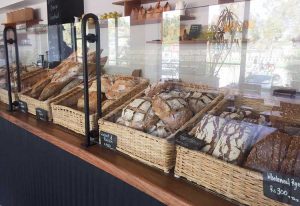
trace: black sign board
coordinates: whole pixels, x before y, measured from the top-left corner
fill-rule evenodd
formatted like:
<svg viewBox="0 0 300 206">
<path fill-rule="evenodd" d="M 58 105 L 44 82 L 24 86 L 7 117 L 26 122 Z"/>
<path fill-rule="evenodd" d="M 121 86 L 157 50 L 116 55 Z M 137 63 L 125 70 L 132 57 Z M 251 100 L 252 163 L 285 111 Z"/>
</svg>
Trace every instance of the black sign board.
<svg viewBox="0 0 300 206">
<path fill-rule="evenodd" d="M 28 113 L 28 107 L 26 102 L 21 101 L 17 102 L 19 103 L 18 106 L 20 111 L 24 113 Z"/>
<path fill-rule="evenodd" d="M 107 148 L 114 150 L 116 150 L 117 144 L 117 136 L 114 135 L 106 132 L 101 131 L 100 134 L 100 139 L 101 145 Z"/>
<path fill-rule="evenodd" d="M 48 12 L 48 20 L 50 23 L 59 22 L 61 18 L 61 5 L 59 0 L 48 0 L 47 4 Z"/>
<path fill-rule="evenodd" d="M 48 121 L 48 111 L 44 110 L 45 109 L 36 108 L 36 115 L 38 120 L 47 121 Z"/>
<path fill-rule="evenodd" d="M 181 146 L 192 150 L 199 151 L 205 146 L 205 142 L 206 141 L 200 140 L 190 135 L 186 132 L 181 131 L 177 133 L 175 137 L 175 142 L 176 144 Z"/>
<path fill-rule="evenodd" d="M 189 39 L 194 39 L 198 38 L 201 33 L 202 29 L 202 25 L 191 25 L 189 35 Z"/>
<path fill-rule="evenodd" d="M 300 205 L 300 178 L 284 175 L 272 172 L 267 172 L 263 174 L 263 187 L 264 195 L 267 197 L 280 202 L 285 203 L 292 205 Z"/>
<path fill-rule="evenodd" d="M 50 25 L 55 25 L 69 23 L 73 23 L 74 21 L 74 17 L 80 17 L 83 15 L 84 11 L 84 1 L 82 0 L 47 0 L 48 21 L 49 26 Z M 72 7 L 71 9 L 69 8 Z"/>
</svg>

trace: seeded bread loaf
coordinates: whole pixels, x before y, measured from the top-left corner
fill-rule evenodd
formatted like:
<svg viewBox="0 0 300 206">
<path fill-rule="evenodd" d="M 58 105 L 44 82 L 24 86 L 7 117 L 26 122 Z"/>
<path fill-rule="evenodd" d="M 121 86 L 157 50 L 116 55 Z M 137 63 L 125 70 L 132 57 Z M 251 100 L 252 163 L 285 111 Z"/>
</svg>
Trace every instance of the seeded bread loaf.
<svg viewBox="0 0 300 206">
<path fill-rule="evenodd" d="M 253 169 L 261 172 L 265 172 L 269 171 L 278 172 L 282 169 L 282 172 L 286 173 L 286 171 L 290 170 L 289 162 L 283 163 L 289 147 L 291 142 L 291 137 L 283 133 L 276 131 L 260 141 L 256 144 L 255 144 L 250 153 L 245 164 L 245 167 Z"/>
<path fill-rule="evenodd" d="M 293 137 L 287 150 L 286 149 L 286 154 L 280 168 L 280 173 L 297 176 L 300 176 L 300 137 L 294 136 L 296 137 Z"/>
</svg>

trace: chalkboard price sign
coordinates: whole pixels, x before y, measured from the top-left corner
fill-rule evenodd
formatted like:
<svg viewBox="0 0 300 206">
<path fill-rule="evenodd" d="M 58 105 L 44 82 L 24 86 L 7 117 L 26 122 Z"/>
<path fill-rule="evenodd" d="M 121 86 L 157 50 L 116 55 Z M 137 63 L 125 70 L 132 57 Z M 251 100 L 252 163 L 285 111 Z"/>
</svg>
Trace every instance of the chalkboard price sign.
<svg viewBox="0 0 300 206">
<path fill-rule="evenodd" d="M 36 108 L 36 115 L 38 120 L 47 121 L 48 121 L 48 111 L 44 110 L 45 109 Z"/>
<path fill-rule="evenodd" d="M 26 102 L 20 101 L 19 102 L 19 110 L 24 113 L 27 113 L 28 111 L 28 107 Z"/>
<path fill-rule="evenodd" d="M 101 131 L 100 134 L 100 139 L 101 145 L 107 148 L 114 150 L 116 150 L 117 144 L 117 136 L 114 135 L 106 132 Z"/>
<path fill-rule="evenodd" d="M 267 197 L 280 202 L 285 203 L 292 205 L 300 205 L 300 178 L 289 176 L 271 172 L 267 172 L 263 174 L 263 185 L 264 195 Z"/>
</svg>

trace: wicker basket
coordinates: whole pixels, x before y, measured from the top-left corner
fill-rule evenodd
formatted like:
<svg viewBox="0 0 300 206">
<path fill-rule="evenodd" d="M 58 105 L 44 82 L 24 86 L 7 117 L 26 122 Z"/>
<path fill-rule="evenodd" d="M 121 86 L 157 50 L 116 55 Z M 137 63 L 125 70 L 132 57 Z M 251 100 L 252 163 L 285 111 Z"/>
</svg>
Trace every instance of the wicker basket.
<svg viewBox="0 0 300 206">
<path fill-rule="evenodd" d="M 273 108 L 273 106 L 271 105 L 267 105 L 264 103 L 264 99 L 253 98 L 236 95 L 238 96 L 233 96 L 233 98 L 225 98 L 216 105 L 209 113 L 213 115 L 219 116 L 228 106 L 234 106 L 238 107 L 243 106 L 247 106 L 252 108 L 256 111 L 260 112 L 264 112 L 268 111 L 271 112 Z"/>
<path fill-rule="evenodd" d="M 263 191 L 263 176 L 261 173 L 252 171 L 218 159 L 210 155 L 198 151 L 194 151 L 178 145 L 176 147 L 176 154 L 175 177 L 182 177 L 197 184 L 205 187 L 213 191 L 246 205 L 258 205 L 262 206 L 271 205 L 285 205 L 275 201 L 264 196 Z M 223 99 L 212 111 L 208 112 L 213 115 L 219 115 L 228 106 L 232 106 L 232 102 L 236 106 L 241 106 L 243 105 L 252 107 L 255 111 L 272 111 L 272 106 L 264 105 L 264 99 L 255 99 L 236 96 L 233 102 L 227 99 Z M 188 133 L 194 137 L 197 127 L 195 127 Z"/>
<path fill-rule="evenodd" d="M 175 177 L 183 177 L 190 181 L 207 188 L 213 191 L 246 205 L 265 206 L 270 205 L 274 206 L 285 205 L 275 201 L 264 196 L 263 191 L 263 174 L 249 170 L 226 162 L 213 157 L 204 153 L 190 150 L 181 146 L 176 146 L 177 155 L 176 156 Z"/>
<path fill-rule="evenodd" d="M 52 104 L 52 108 L 53 122 L 57 124 L 67 128 L 80 134 L 85 134 L 85 115 L 83 111 L 79 111 L 71 105 L 76 105 L 78 100 L 83 94 L 82 88 L 78 88 L 62 96 L 58 99 Z M 127 101 L 146 88 L 148 84 L 148 81 L 142 78 L 138 78 L 126 76 L 121 76 L 115 75 L 115 77 L 122 78 L 131 79 L 135 79 L 139 81 L 138 85 L 134 87 L 131 91 L 123 95 L 118 99 L 111 102 L 105 104 L 105 107 L 102 107 L 102 111 L 103 115 L 105 115 L 112 111 L 123 103 Z M 91 131 L 95 129 L 97 123 L 96 114 L 90 114 L 90 125 Z"/>
<path fill-rule="evenodd" d="M 35 83 L 42 78 L 47 74 L 47 71 L 45 70 L 39 69 L 34 71 L 26 73 L 27 74 L 22 75 L 21 80 L 21 86 L 22 90 L 32 86 Z M 0 88 L 0 101 L 6 104 L 8 104 L 8 91 L 5 89 Z M 18 98 L 18 93 L 16 92 L 12 92 L 12 101 L 16 101 L 20 98 Z"/>
<path fill-rule="evenodd" d="M 173 134 L 166 138 L 160 138 L 122 125 L 116 124 L 114 120 L 119 116 L 123 109 L 130 101 L 115 110 L 103 118 L 99 120 L 100 131 L 107 132 L 117 136 L 117 150 L 128 155 L 133 158 L 153 167 L 160 169 L 167 173 L 174 167 L 175 163 L 175 147 L 173 139 L 175 135 L 178 131 L 194 127 L 193 123 L 201 116 L 212 108 L 223 98 L 223 94 L 219 94 L 219 96 L 214 100 L 210 104 L 197 114 L 189 121 Z M 207 86 L 177 82 L 177 84 L 185 89 L 193 91 L 194 90 L 201 91 L 205 90 L 207 92 L 209 91 Z M 143 96 L 145 94 L 142 92 L 133 98 L 135 99 Z"/>
<path fill-rule="evenodd" d="M 8 99 L 8 90 L 1 88 L 0 89 L 0 102 L 2 102 L 6 104 L 8 104 L 9 100 Z M 12 101 L 14 101 L 18 100 L 18 96 L 16 92 L 12 92 Z"/>
<path fill-rule="evenodd" d="M 51 104 L 57 100 L 58 99 L 62 98 L 67 92 L 60 94 L 57 96 L 49 99 L 45 101 L 41 101 L 37 99 L 30 97 L 29 94 L 31 92 L 31 88 L 23 92 L 19 93 L 19 100 L 25 102 L 27 105 L 28 113 L 35 115 L 36 115 L 36 109 L 41 109 L 47 112 L 48 114 L 48 121 L 51 121 L 53 117 L 52 114 Z M 72 89 L 68 91 L 68 92 L 77 89 L 77 87 L 76 87 Z"/>
</svg>

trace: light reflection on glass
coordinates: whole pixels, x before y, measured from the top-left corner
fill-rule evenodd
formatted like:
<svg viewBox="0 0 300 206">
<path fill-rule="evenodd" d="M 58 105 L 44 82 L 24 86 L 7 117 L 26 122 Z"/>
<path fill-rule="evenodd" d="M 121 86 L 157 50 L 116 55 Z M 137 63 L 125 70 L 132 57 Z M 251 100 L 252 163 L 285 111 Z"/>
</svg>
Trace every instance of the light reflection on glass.
<svg viewBox="0 0 300 206">
<path fill-rule="evenodd" d="M 244 13 L 244 9 L 245 3 L 243 2 L 241 3 L 218 5 L 209 7 L 208 31 L 211 35 L 209 36 L 209 40 L 207 46 L 207 77 L 210 81 L 209 85 L 218 87 L 233 86 L 238 84 L 240 77 L 241 52 L 242 36 L 242 28 Z M 226 18 L 221 19 L 221 15 Z M 229 21 L 227 19 L 229 18 L 233 18 Z"/>
<path fill-rule="evenodd" d="M 118 28 L 117 26 L 118 32 L 118 45 L 117 50 L 118 54 L 117 55 L 118 65 L 129 65 L 130 58 L 128 54 L 130 49 L 130 28 L 130 17 L 128 16 L 129 17 L 124 17 L 118 18 Z"/>
<path fill-rule="evenodd" d="M 116 65 L 117 63 L 117 34 L 116 19 L 112 18 L 107 20 L 108 22 L 108 45 L 109 43 L 108 49 L 109 57 L 108 61 L 110 65 Z"/>
<path fill-rule="evenodd" d="M 127 65 L 129 64 L 128 55 L 127 55 L 130 48 L 130 43 L 129 45 L 130 37 L 130 17 L 123 17 L 116 19 L 114 18 L 108 19 L 108 41 L 109 65 Z"/>
<path fill-rule="evenodd" d="M 268 91 L 275 87 L 291 87 L 300 90 L 300 77 L 299 73 L 300 61 L 300 55 L 299 44 L 295 43 L 295 40 L 300 37 L 300 30 L 299 26 L 300 20 L 300 2 L 297 0 L 284 1 L 280 0 L 269 1 L 265 0 L 251 2 L 250 15 L 250 20 L 249 37 L 250 41 L 248 45 L 247 53 L 246 76 L 245 81 L 247 83 L 261 86 L 263 91 Z"/>
<path fill-rule="evenodd" d="M 176 10 L 177 11 L 164 12 L 163 14 L 162 43 L 162 59 L 161 74 L 161 78 L 162 80 L 171 79 L 179 79 L 179 69 L 180 65 L 179 61 L 180 51 L 180 46 L 179 42 L 180 34 L 180 11 Z"/>
</svg>

